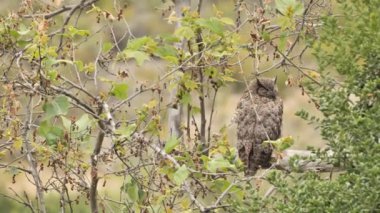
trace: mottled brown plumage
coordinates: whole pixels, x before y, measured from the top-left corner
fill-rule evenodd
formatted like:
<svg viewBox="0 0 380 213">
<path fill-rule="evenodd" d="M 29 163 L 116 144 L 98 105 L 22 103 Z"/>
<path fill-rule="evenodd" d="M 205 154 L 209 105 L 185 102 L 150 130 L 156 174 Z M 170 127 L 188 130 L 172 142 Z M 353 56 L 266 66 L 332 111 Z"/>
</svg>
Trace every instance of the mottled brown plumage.
<svg viewBox="0 0 380 213">
<path fill-rule="evenodd" d="M 254 175 L 259 168 L 267 168 L 271 166 L 271 157 L 273 149 L 269 144 L 261 144 L 267 140 L 275 140 L 279 138 L 281 134 L 281 128 L 283 109 L 283 104 L 277 93 L 276 80 L 269 78 L 259 78 L 254 80 L 250 83 L 249 88 L 244 93 L 238 104 L 236 111 L 237 133 L 237 148 L 239 152 L 239 156 L 246 166 L 246 175 Z"/>
</svg>

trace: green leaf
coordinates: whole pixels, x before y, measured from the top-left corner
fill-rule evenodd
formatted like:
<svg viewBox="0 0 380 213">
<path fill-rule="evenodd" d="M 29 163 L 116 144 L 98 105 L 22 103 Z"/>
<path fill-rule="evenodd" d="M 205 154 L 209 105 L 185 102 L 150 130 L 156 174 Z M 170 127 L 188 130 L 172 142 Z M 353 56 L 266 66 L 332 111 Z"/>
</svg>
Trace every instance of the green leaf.
<svg viewBox="0 0 380 213">
<path fill-rule="evenodd" d="M 65 96 L 59 96 L 51 101 L 50 103 L 45 103 L 43 107 L 43 109 L 45 113 L 45 119 L 48 119 L 58 115 L 63 115 L 67 114 L 70 104 L 67 97 Z"/>
<path fill-rule="evenodd" d="M 73 63 L 75 64 L 77 68 L 80 72 L 83 71 L 84 67 L 84 63 L 82 61 L 78 60 Z"/>
<path fill-rule="evenodd" d="M 182 77 L 181 81 L 185 87 L 186 88 L 191 91 L 192 90 L 196 89 L 197 87 L 198 89 L 198 85 L 196 81 L 192 80 L 192 78 L 191 74 L 187 73 L 185 73 Z"/>
<path fill-rule="evenodd" d="M 205 74 L 211 78 L 213 78 L 217 76 L 218 72 L 218 70 L 214 67 L 207 67 L 204 72 L 205 72 Z"/>
<path fill-rule="evenodd" d="M 13 139 L 13 147 L 15 150 L 20 151 L 22 147 L 23 143 L 23 139 L 21 137 L 17 137 Z"/>
<path fill-rule="evenodd" d="M 283 137 L 278 139 L 274 141 L 264 141 L 264 143 L 270 144 L 274 145 L 274 146 L 276 150 L 281 152 L 287 149 L 293 145 L 294 144 L 294 140 L 292 136 L 286 136 L 288 137 Z"/>
<path fill-rule="evenodd" d="M 269 42 L 271 40 L 271 36 L 270 33 L 266 32 L 268 31 L 263 31 L 262 33 L 262 37 L 264 41 Z"/>
<path fill-rule="evenodd" d="M 174 64 L 178 64 L 178 62 L 177 49 L 175 47 L 167 45 L 162 46 L 158 47 L 154 53 L 156 56 L 160 57 L 165 60 L 169 62 L 170 63 Z"/>
<path fill-rule="evenodd" d="M 90 131 L 91 126 L 93 122 L 93 121 L 89 116 L 88 114 L 83 114 L 76 122 L 72 123 L 72 121 L 63 116 L 61 116 L 62 124 L 64 128 L 67 132 L 70 132 L 72 137 L 82 139 L 80 140 L 85 141 L 85 139 L 89 139 L 87 137 Z"/>
<path fill-rule="evenodd" d="M 58 76 L 58 74 L 57 70 L 53 69 L 55 70 L 50 70 L 47 72 L 47 76 L 49 80 L 54 81 L 56 81 Z"/>
<path fill-rule="evenodd" d="M 172 34 L 163 34 L 159 36 L 161 37 L 160 38 L 166 43 L 173 43 L 180 42 L 180 39 L 176 36 Z"/>
<path fill-rule="evenodd" d="M 126 58 L 132 58 L 136 60 L 138 66 L 141 66 L 147 59 L 148 61 L 150 57 L 149 56 L 147 53 L 140 51 L 136 51 L 127 49 L 123 51 Z"/>
<path fill-rule="evenodd" d="M 43 61 L 43 62 L 46 67 L 50 67 L 57 63 L 55 58 L 49 57 L 48 57 L 44 60 Z"/>
<path fill-rule="evenodd" d="M 21 40 L 17 40 L 17 45 L 20 47 L 24 48 L 31 43 L 30 42 L 30 41 Z"/>
<path fill-rule="evenodd" d="M 155 48 L 157 45 L 155 41 L 151 38 L 146 36 L 143 37 L 134 39 L 129 41 L 127 47 L 128 50 L 133 51 L 144 50 L 148 50 L 155 49 Z"/>
<path fill-rule="evenodd" d="M 191 103 L 191 98 L 192 100 L 190 93 L 186 92 L 182 92 L 181 96 L 180 101 L 182 104 L 186 105 Z"/>
<path fill-rule="evenodd" d="M 83 67 L 83 71 L 87 73 L 88 74 L 89 73 L 93 73 L 95 71 L 95 67 L 94 63 L 91 62 L 89 63 Z"/>
<path fill-rule="evenodd" d="M 191 108 L 191 115 L 196 115 L 200 113 L 201 111 L 201 109 L 199 107 L 193 106 Z"/>
<path fill-rule="evenodd" d="M 286 46 L 287 38 L 287 34 L 284 32 L 282 32 L 279 39 L 278 47 L 281 52 L 283 52 L 285 50 Z"/>
<path fill-rule="evenodd" d="M 119 84 L 115 84 L 113 85 L 113 89 L 111 91 L 111 95 L 114 96 L 119 99 L 126 99 L 128 96 L 128 85 L 126 83 L 123 83 Z"/>
<path fill-rule="evenodd" d="M 301 3 L 297 3 L 294 7 L 294 13 L 295 15 L 299 15 L 299 16 L 303 14 L 304 10 L 304 6 L 303 3 L 299 2 Z"/>
<path fill-rule="evenodd" d="M 67 118 L 63 116 L 61 116 L 61 118 L 62 124 L 65 130 L 70 131 L 71 129 L 72 124 L 71 120 L 70 120 Z"/>
<path fill-rule="evenodd" d="M 223 23 L 219 20 L 215 18 L 206 19 L 202 18 L 201 18 L 196 21 L 196 22 L 198 25 L 211 31 L 219 35 L 223 35 L 224 29 Z"/>
<path fill-rule="evenodd" d="M 227 189 L 231 184 L 231 182 L 227 180 L 223 179 L 217 179 L 213 181 L 211 186 L 213 190 L 217 190 L 217 192 L 221 193 Z"/>
<path fill-rule="evenodd" d="M 72 37 L 76 36 L 74 35 L 85 36 L 89 36 L 90 34 L 91 33 L 87 30 L 81 30 L 76 28 L 72 26 L 69 26 L 68 29 L 69 35 Z"/>
<path fill-rule="evenodd" d="M 291 1 L 287 0 L 277 0 L 275 1 L 276 9 L 279 11 L 283 14 L 285 14 L 289 3 Z"/>
<path fill-rule="evenodd" d="M 166 56 L 162 58 L 164 59 L 164 60 L 174 65 L 178 65 L 179 59 L 178 61 L 178 57 L 170 56 Z"/>
<path fill-rule="evenodd" d="M 174 173 L 173 178 L 174 182 L 178 185 L 182 185 L 189 175 L 189 172 L 186 166 L 187 165 L 183 165 Z"/>
<path fill-rule="evenodd" d="M 221 80 L 225 82 L 236 82 L 236 79 L 233 78 L 229 76 L 223 75 L 219 77 L 221 78 Z"/>
<path fill-rule="evenodd" d="M 84 114 L 75 122 L 76 128 L 77 126 L 77 131 L 80 133 L 82 133 L 88 129 L 91 125 L 92 124 L 92 120 L 89 116 L 88 114 Z"/>
<path fill-rule="evenodd" d="M 39 127 L 38 130 L 38 134 L 46 139 L 48 145 L 54 145 L 56 144 L 58 139 L 59 139 L 63 136 L 64 132 L 61 128 L 58 127 L 53 125 L 48 121 L 47 120 L 42 122 L 41 122 Z"/>
<path fill-rule="evenodd" d="M 168 139 L 170 140 L 167 140 L 167 141 L 164 148 L 165 152 L 169 154 L 170 153 L 174 150 L 177 145 L 180 144 L 180 140 L 176 137 L 173 137 L 173 136 Z"/>
<path fill-rule="evenodd" d="M 290 28 L 288 29 L 294 29 L 295 27 L 295 22 L 293 18 L 290 18 L 286 16 L 281 16 L 277 18 L 276 17 L 275 21 L 281 28 L 283 30 Z"/>
<path fill-rule="evenodd" d="M 156 51 L 155 50 L 155 55 L 156 55 L 163 58 L 167 56 L 172 56 L 177 57 L 177 49 L 175 47 L 167 45 L 162 46 L 158 47 Z"/>
<path fill-rule="evenodd" d="M 16 39 L 20 37 L 20 36 L 19 32 L 13 29 L 11 29 L 10 28 L 9 33 L 12 37 L 16 38 Z"/>
<path fill-rule="evenodd" d="M 136 124 L 131 124 L 127 126 L 123 126 L 119 128 L 115 131 L 115 133 L 120 134 L 122 137 L 129 138 L 131 135 L 136 129 Z"/>
<path fill-rule="evenodd" d="M 174 34 L 179 37 L 181 38 L 185 38 L 185 39 L 189 40 L 195 37 L 195 34 L 193 30 L 189 27 L 185 26 L 182 26 L 180 27 L 176 30 Z"/>
<path fill-rule="evenodd" d="M 184 85 L 187 89 L 192 90 L 193 90 L 197 88 L 198 88 L 198 86 L 197 82 L 194 81 L 190 79 L 188 79 L 184 81 Z"/>
<path fill-rule="evenodd" d="M 103 43 L 102 47 L 102 51 L 106 53 L 110 51 L 113 47 L 114 46 L 113 43 L 109 42 L 104 42 L 106 43 Z"/>
<path fill-rule="evenodd" d="M 236 167 L 227 160 L 223 158 L 224 157 L 220 155 L 208 162 L 207 167 L 210 172 L 215 172 L 219 169 L 235 168 Z"/>
<path fill-rule="evenodd" d="M 276 9 L 281 12 L 284 16 L 291 18 L 295 15 L 302 15 L 304 8 L 303 4 L 300 2 L 295 1 L 297 0 L 277 0 L 275 1 L 276 5 Z"/>
<path fill-rule="evenodd" d="M 138 184 L 134 181 L 132 180 L 130 183 L 126 184 L 125 185 L 124 190 L 125 190 L 127 194 L 129 199 L 133 202 L 135 202 L 139 200 L 139 189 Z"/>
<path fill-rule="evenodd" d="M 29 29 L 23 24 L 20 25 L 20 31 L 19 29 L 18 34 L 22 36 L 23 35 L 27 35 L 30 31 L 30 29 Z"/>
</svg>

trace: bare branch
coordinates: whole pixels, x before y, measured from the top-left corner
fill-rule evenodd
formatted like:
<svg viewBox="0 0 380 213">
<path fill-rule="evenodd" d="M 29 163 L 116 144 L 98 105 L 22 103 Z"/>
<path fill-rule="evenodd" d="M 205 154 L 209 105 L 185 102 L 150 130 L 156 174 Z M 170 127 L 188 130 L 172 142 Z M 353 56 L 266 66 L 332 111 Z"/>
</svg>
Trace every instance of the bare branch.
<svg viewBox="0 0 380 213">
<path fill-rule="evenodd" d="M 317 80 L 313 78 L 305 72 L 299 67 L 295 64 L 294 64 L 292 60 L 288 58 L 285 54 L 278 50 L 277 52 L 287 61 L 293 66 L 302 74 L 309 79 L 318 85 L 321 86 L 321 83 L 317 81 Z"/>
<path fill-rule="evenodd" d="M 80 7 L 86 7 L 96 2 L 98 0 L 94 0 L 84 3 L 80 2 L 82 3 L 75 5 L 71 5 L 67 6 L 63 5 L 60 9 L 54 11 L 46 14 L 41 14 L 25 15 L 21 17 L 25 18 L 32 18 L 41 16 L 45 19 L 49 19 L 60 14 L 70 10 L 75 10 Z"/>
<path fill-rule="evenodd" d="M 102 147 L 105 136 L 106 133 L 110 131 L 112 134 L 115 130 L 115 123 L 112 116 L 107 103 L 103 102 L 103 103 L 99 104 L 99 109 L 98 113 L 99 117 L 103 112 L 106 116 L 106 122 L 102 120 L 98 120 L 99 131 L 96 143 L 93 152 L 91 156 L 91 174 L 90 197 L 90 204 L 92 212 L 95 213 L 99 212 L 98 208 L 97 199 L 97 185 L 99 180 L 98 175 L 98 157 Z"/>
<path fill-rule="evenodd" d="M 1 193 L 0 192 L 0 196 L 4 196 L 2 197 L 12 200 L 25 206 L 29 208 L 30 209 L 32 213 L 36 212 L 35 211 L 33 207 L 30 203 L 27 202 L 22 200 L 21 198 L 17 199 Z M 18 195 L 17 197 L 19 197 Z"/>
<path fill-rule="evenodd" d="M 301 150 L 285 150 L 282 154 L 282 158 L 278 160 L 278 162 L 274 164 L 274 168 L 276 169 L 290 171 L 292 170 L 291 166 L 290 161 L 291 158 L 297 156 L 304 158 L 298 162 L 298 171 L 301 172 L 311 171 L 328 172 L 332 172 L 343 171 L 343 169 L 327 163 L 322 161 L 323 160 L 316 160 L 314 161 L 306 159 L 308 158 L 315 157 L 315 153 L 314 155 L 311 151 Z"/>
<path fill-rule="evenodd" d="M 51 85 L 50 88 L 51 88 L 60 94 L 62 94 L 70 98 L 75 101 L 76 104 L 82 109 L 86 112 L 90 114 L 95 118 L 99 120 L 101 120 L 99 116 L 96 114 L 94 110 L 82 101 L 77 97 L 70 93 L 64 89 L 53 85 Z"/>
<path fill-rule="evenodd" d="M 68 24 L 71 18 L 74 14 L 76 11 L 76 10 L 87 7 L 90 5 L 91 5 L 97 1 L 99 0 L 92 0 L 88 2 L 85 1 L 87 0 L 81 0 L 80 3 L 72 7 L 63 24 L 60 31 L 61 35 L 60 40 L 58 47 L 58 53 L 61 49 L 63 44 L 63 39 L 66 25 Z"/>
<path fill-rule="evenodd" d="M 93 152 L 91 156 L 91 176 L 90 193 L 89 197 L 90 201 L 91 210 L 93 213 L 97 213 L 99 212 L 98 208 L 97 199 L 97 186 L 99 178 L 98 177 L 98 156 L 101 150 L 102 145 L 105 137 L 106 127 L 107 129 L 106 125 L 103 120 L 98 120 L 99 131 Z M 104 109 L 101 105 L 97 114 L 100 115 L 102 114 Z"/>
<path fill-rule="evenodd" d="M 25 148 L 27 153 L 27 160 L 28 160 L 34 182 L 36 189 L 37 199 L 39 212 L 43 213 L 47 212 L 46 211 L 44 196 L 44 192 L 42 182 L 39 175 L 37 162 L 33 155 L 31 151 L 32 147 L 29 140 L 28 135 L 32 121 L 32 117 L 33 97 L 31 96 L 30 95 L 28 104 L 26 106 L 26 117 L 23 135 L 24 140 L 25 144 Z"/>
</svg>

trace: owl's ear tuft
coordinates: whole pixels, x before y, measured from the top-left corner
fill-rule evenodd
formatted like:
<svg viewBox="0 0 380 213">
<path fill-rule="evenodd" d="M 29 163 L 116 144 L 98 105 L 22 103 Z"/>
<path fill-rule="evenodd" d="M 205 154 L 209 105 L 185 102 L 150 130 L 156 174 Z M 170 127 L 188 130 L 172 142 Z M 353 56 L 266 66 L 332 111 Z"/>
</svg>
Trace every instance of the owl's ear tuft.
<svg viewBox="0 0 380 213">
<path fill-rule="evenodd" d="M 263 87 L 263 84 L 261 83 L 259 78 L 257 78 L 257 85 Z"/>
<path fill-rule="evenodd" d="M 273 80 L 276 85 L 277 82 L 277 74 Z"/>
</svg>

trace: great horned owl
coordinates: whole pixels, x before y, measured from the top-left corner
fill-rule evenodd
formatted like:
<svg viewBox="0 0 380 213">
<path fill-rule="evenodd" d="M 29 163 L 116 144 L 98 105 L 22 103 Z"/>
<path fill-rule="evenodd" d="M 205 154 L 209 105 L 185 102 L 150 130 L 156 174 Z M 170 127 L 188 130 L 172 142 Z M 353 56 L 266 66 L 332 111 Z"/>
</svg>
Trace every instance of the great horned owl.
<svg viewBox="0 0 380 213">
<path fill-rule="evenodd" d="M 259 168 L 269 168 L 271 165 L 271 157 L 273 149 L 269 144 L 261 144 L 267 140 L 275 140 L 279 138 L 281 133 L 281 128 L 283 109 L 283 105 L 282 100 L 278 97 L 276 83 L 276 78 L 257 78 L 250 83 L 249 88 L 245 91 L 238 104 L 236 110 L 237 134 L 238 138 L 237 143 L 237 147 L 240 159 L 244 162 L 246 169 L 245 171 L 246 175 L 254 175 Z"/>
</svg>

